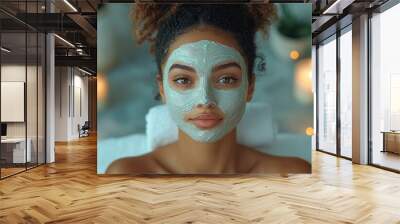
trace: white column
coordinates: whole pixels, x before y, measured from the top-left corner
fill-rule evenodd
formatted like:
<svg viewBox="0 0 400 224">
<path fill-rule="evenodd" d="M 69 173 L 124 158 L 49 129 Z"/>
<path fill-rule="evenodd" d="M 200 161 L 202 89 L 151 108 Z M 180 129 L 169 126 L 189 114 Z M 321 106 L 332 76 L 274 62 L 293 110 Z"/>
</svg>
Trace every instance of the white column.
<svg viewBox="0 0 400 224">
<path fill-rule="evenodd" d="M 50 33 L 46 35 L 46 97 L 46 156 L 46 163 L 50 163 L 55 162 L 55 146 L 54 142 L 55 130 L 55 47 L 54 34 Z M 54 8 L 53 4 L 48 0 L 46 5 L 47 9 L 47 12 L 53 12 Z"/>
<path fill-rule="evenodd" d="M 47 69 L 46 83 L 47 87 L 46 92 L 46 101 L 47 105 L 46 112 L 47 117 L 46 118 L 46 140 L 47 146 L 46 150 L 47 156 L 46 163 L 50 163 L 55 161 L 54 134 L 55 136 L 55 57 L 54 50 L 55 46 L 54 41 L 54 34 L 47 34 L 46 40 L 47 40 L 46 44 L 47 50 L 46 55 L 47 65 L 46 69 Z"/>
<path fill-rule="evenodd" d="M 352 30 L 353 34 L 352 35 L 352 71 L 353 75 L 352 84 L 352 93 L 353 97 L 352 104 L 352 159 L 354 163 L 363 164 L 368 164 L 368 88 L 368 60 L 367 62 L 368 54 L 368 15 L 361 15 L 360 17 L 353 19 Z"/>
</svg>

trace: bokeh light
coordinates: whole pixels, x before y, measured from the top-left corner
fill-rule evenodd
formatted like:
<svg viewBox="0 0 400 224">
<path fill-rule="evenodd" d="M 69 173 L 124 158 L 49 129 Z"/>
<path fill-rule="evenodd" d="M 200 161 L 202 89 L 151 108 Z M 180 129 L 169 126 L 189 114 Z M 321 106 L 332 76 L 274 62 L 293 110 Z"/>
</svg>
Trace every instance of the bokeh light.
<svg viewBox="0 0 400 224">
<path fill-rule="evenodd" d="M 300 54 L 297 50 L 293 50 L 289 52 L 291 53 L 289 54 L 291 59 L 294 60 L 295 60 L 299 59 L 300 55 Z"/>
<path fill-rule="evenodd" d="M 311 59 L 309 58 L 307 59 L 302 60 L 296 65 L 295 72 L 295 96 L 298 100 L 299 101 L 303 103 L 311 103 L 313 98 L 312 91 L 312 68 Z"/>
<path fill-rule="evenodd" d="M 98 102 L 103 102 L 105 99 L 107 95 L 108 89 L 108 84 L 106 78 L 104 74 L 97 74 L 97 96 Z"/>
<path fill-rule="evenodd" d="M 314 134 L 314 129 L 311 127 L 307 127 L 305 131 L 306 133 L 306 135 L 311 136 Z"/>
</svg>

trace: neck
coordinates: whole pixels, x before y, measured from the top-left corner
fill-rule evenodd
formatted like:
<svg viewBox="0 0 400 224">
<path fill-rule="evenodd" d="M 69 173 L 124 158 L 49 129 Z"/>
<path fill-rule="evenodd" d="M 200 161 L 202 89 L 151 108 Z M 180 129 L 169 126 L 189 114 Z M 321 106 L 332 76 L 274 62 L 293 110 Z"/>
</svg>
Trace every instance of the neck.
<svg viewBox="0 0 400 224">
<path fill-rule="evenodd" d="M 179 136 L 177 144 L 176 162 L 178 163 L 182 171 L 186 173 L 220 173 L 227 172 L 234 173 L 237 143 L 236 142 L 236 129 L 235 129 L 216 142 L 208 143 L 199 142 L 194 140 L 179 129 Z"/>
</svg>

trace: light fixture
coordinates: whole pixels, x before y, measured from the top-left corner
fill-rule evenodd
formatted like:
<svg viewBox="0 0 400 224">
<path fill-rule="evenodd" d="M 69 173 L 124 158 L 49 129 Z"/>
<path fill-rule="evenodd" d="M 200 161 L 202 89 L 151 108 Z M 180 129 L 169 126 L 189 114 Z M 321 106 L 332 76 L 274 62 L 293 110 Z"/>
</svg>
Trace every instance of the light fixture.
<svg viewBox="0 0 400 224">
<path fill-rule="evenodd" d="M 85 70 L 78 67 L 78 71 L 79 70 L 84 73 L 90 76 L 93 74 Z"/>
<path fill-rule="evenodd" d="M 4 47 L 1 47 L 1 51 L 3 51 L 7 53 L 10 53 L 12 51 Z"/>
<path fill-rule="evenodd" d="M 75 48 L 75 45 L 74 45 L 70 42 L 60 36 L 56 34 L 53 35 L 68 45 L 74 48 Z"/>
<path fill-rule="evenodd" d="M 78 12 L 78 10 L 67 0 L 63 0 L 65 4 L 67 4 L 74 12 Z"/>
<path fill-rule="evenodd" d="M 327 14 L 332 13 L 331 10 L 335 8 L 336 6 L 337 8 L 337 6 L 340 1 L 341 0 L 337 0 L 325 10 L 324 11 L 322 14 Z"/>
<path fill-rule="evenodd" d="M 356 0 L 337 0 L 332 4 L 321 14 L 326 15 L 327 15 L 331 14 L 336 15 L 342 14 L 344 9 L 351 5 Z"/>
<path fill-rule="evenodd" d="M 78 55 L 86 55 L 86 54 L 83 50 L 82 48 L 77 48 L 76 51 Z"/>
</svg>

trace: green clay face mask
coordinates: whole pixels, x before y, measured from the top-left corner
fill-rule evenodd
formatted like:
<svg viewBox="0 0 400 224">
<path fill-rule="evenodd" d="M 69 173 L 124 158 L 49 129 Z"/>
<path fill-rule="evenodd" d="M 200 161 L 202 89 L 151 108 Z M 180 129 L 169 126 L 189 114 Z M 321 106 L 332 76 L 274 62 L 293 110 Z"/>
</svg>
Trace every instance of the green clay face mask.
<svg viewBox="0 0 400 224">
<path fill-rule="evenodd" d="M 244 59 L 240 53 L 235 49 L 210 40 L 203 40 L 182 45 L 171 53 L 166 62 L 163 73 L 163 82 L 166 104 L 172 118 L 176 123 L 179 129 L 196 141 L 203 142 L 214 142 L 219 140 L 236 127 L 244 114 L 246 102 L 246 94 L 248 87 L 247 67 Z M 223 112 L 224 116 L 222 121 L 216 126 L 210 129 L 200 129 L 192 123 L 185 120 L 185 115 L 192 111 L 198 104 L 214 104 Z M 238 87 L 227 89 L 215 88 L 212 84 L 212 71 L 215 66 L 220 65 L 227 62 L 235 62 L 240 66 L 242 75 L 241 82 Z M 197 81 L 193 88 L 182 90 L 178 90 L 171 87 L 168 81 L 169 70 L 175 63 L 189 66 L 195 70 L 197 77 Z"/>
</svg>

